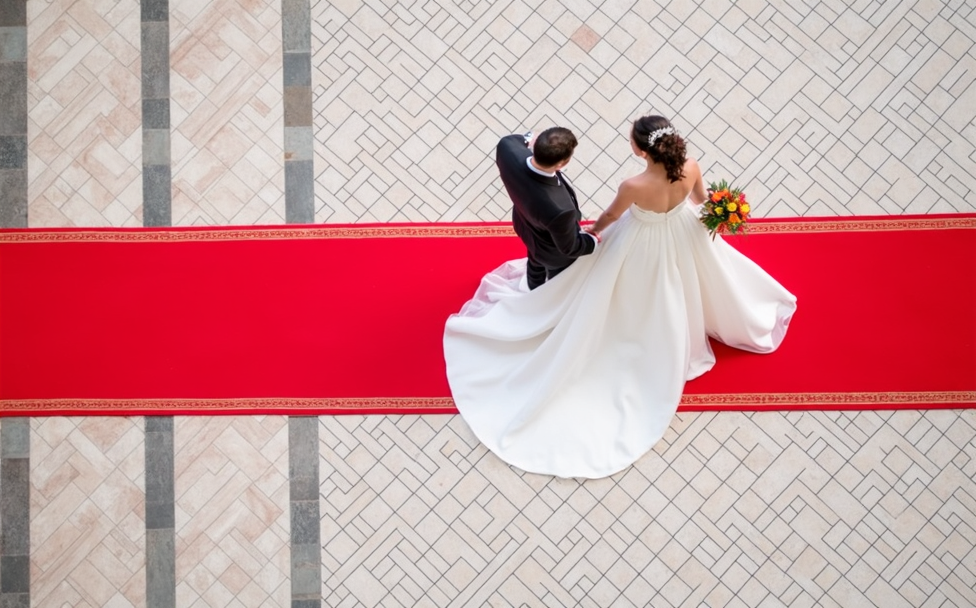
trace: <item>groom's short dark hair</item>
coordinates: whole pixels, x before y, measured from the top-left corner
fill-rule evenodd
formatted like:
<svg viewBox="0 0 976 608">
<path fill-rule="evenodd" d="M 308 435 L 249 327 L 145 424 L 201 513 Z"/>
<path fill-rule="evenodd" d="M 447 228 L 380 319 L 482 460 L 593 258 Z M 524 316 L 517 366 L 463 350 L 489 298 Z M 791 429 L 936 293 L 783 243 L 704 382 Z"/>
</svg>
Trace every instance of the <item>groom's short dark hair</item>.
<svg viewBox="0 0 976 608">
<path fill-rule="evenodd" d="M 576 137 L 569 129 L 561 127 L 553 127 L 543 131 L 535 140 L 533 148 L 533 155 L 537 164 L 547 167 L 552 166 L 569 159 L 578 143 Z"/>
</svg>

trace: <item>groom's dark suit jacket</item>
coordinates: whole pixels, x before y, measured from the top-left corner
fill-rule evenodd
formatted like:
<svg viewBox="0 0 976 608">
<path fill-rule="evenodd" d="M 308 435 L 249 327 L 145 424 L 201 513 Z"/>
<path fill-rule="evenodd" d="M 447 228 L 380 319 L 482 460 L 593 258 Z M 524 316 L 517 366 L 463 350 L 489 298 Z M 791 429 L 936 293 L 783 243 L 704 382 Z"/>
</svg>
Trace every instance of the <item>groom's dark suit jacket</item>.
<svg viewBox="0 0 976 608">
<path fill-rule="evenodd" d="M 527 247 L 529 260 L 548 268 L 561 269 L 571 264 L 576 258 L 593 252 L 597 241 L 591 236 L 581 232 L 579 222 L 582 218 L 575 192 L 564 177 L 558 171 L 556 177 L 548 177 L 532 171 L 527 165 L 526 159 L 531 156 L 531 150 L 526 146 L 522 135 L 509 135 L 501 139 L 496 149 L 496 162 L 504 185 L 513 203 L 513 228 Z"/>
</svg>

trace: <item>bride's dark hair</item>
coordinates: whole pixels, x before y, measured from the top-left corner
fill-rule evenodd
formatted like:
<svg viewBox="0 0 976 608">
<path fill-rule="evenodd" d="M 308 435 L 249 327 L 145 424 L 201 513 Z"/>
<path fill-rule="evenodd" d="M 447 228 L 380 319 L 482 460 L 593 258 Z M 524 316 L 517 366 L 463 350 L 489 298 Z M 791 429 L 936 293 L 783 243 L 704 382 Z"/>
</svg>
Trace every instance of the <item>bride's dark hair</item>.
<svg viewBox="0 0 976 608">
<path fill-rule="evenodd" d="M 632 137 L 638 148 L 647 153 L 653 161 L 664 165 L 669 181 L 676 182 L 684 177 L 683 168 L 686 161 L 686 147 L 684 139 L 676 132 L 660 135 L 655 138 L 653 144 L 649 146 L 649 136 L 658 129 L 673 128 L 670 122 L 662 116 L 651 115 L 639 118 L 633 122 Z"/>
</svg>

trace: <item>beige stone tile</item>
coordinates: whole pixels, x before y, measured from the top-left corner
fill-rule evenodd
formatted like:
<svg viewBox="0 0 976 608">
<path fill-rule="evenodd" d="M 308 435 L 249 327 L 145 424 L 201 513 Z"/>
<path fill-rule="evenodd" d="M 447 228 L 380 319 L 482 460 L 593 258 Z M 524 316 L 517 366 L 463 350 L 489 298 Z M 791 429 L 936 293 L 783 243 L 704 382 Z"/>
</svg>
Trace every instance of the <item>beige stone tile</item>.
<svg viewBox="0 0 976 608">
<path fill-rule="evenodd" d="M 133 451 L 140 451 L 141 440 L 132 439 L 132 422 L 127 419 L 101 419 L 105 427 L 97 429 L 98 418 L 85 419 L 76 425 L 72 419 L 50 418 L 33 424 L 33 451 L 45 458 L 32 471 L 31 559 L 33 564 L 31 590 L 34 600 L 43 603 L 51 596 L 63 601 L 70 596 L 66 583 L 81 593 L 75 605 L 107 605 L 135 578 L 144 577 L 144 526 L 139 515 L 134 520 L 139 524 L 133 529 L 132 513 L 141 512 L 144 499 L 140 485 L 131 481 L 133 476 L 141 482 L 141 474 L 126 474 L 119 467 Z"/>
<path fill-rule="evenodd" d="M 90 495 L 91 499 L 101 510 L 104 515 L 115 525 L 120 525 L 133 513 L 140 517 L 144 517 L 145 494 L 142 488 L 138 487 L 120 471 L 116 471 Z"/>
<path fill-rule="evenodd" d="M 178 579 L 188 582 L 179 592 L 189 605 L 197 601 L 230 601 L 237 593 L 250 595 L 257 591 L 248 584 L 253 578 L 265 593 L 262 605 L 268 601 L 269 593 L 275 593 L 287 579 L 279 568 L 281 549 L 287 545 L 288 535 L 275 531 L 287 529 L 288 513 L 287 466 L 276 465 L 265 457 L 270 456 L 280 459 L 287 445 L 287 426 L 283 417 L 245 419 L 231 416 L 180 420 L 176 430 L 177 559 Z"/>
<path fill-rule="evenodd" d="M 93 606 L 106 605 L 111 597 L 115 595 L 117 582 L 111 581 L 103 575 L 102 571 L 93 567 L 90 563 L 85 562 L 79 565 L 72 573 L 72 578 L 77 588 L 81 589 L 82 594 Z"/>
<path fill-rule="evenodd" d="M 280 223 L 276 213 L 269 213 L 268 205 L 276 203 L 284 189 L 281 160 L 283 141 L 280 105 L 282 93 L 280 25 L 270 4 L 258 3 L 245 8 L 227 2 L 211 2 L 196 6 L 174 6 L 172 14 L 178 25 L 171 30 L 172 94 L 179 107 L 173 112 L 174 148 L 182 159 L 174 165 L 174 182 L 182 193 L 178 204 L 174 195 L 174 223 L 181 225 L 201 223 Z M 273 197 L 263 191 L 267 183 L 256 179 L 259 175 L 274 176 L 278 195 Z M 258 20 L 253 14 L 270 10 L 272 19 Z M 240 189 L 241 182 L 249 184 L 250 191 Z"/>
<path fill-rule="evenodd" d="M 116 225 L 129 219 L 126 214 L 101 215 L 138 174 L 141 150 L 127 150 L 120 156 L 119 149 L 141 126 L 139 115 L 139 38 L 138 3 L 127 0 L 110 12 L 100 12 L 87 5 L 52 3 L 32 15 L 28 30 L 28 52 L 30 97 L 28 113 L 36 129 L 29 130 L 29 147 L 42 157 L 51 172 L 32 172 L 28 190 L 31 226 L 75 224 L 93 226 Z M 46 205 L 58 197 L 51 192 L 56 177 L 71 165 L 74 169 L 74 192 L 69 195 L 79 201 L 70 205 L 55 204 L 62 213 L 56 214 Z M 82 188 L 93 176 L 101 187 Z"/>
<path fill-rule="evenodd" d="M 224 219 L 223 224 L 232 224 L 231 219 L 245 211 L 249 202 L 253 200 L 253 191 L 233 173 L 228 173 L 215 168 L 215 173 L 218 177 L 211 187 L 207 189 L 206 194 L 212 208 Z M 255 203 L 261 207 L 266 208 L 264 202 L 256 199 Z"/>
<path fill-rule="evenodd" d="M 197 149 L 195 154 L 191 153 L 185 164 L 186 170 L 178 170 L 174 172 L 173 180 L 176 187 L 184 188 L 187 193 L 192 193 L 194 198 L 201 197 L 226 171 L 219 161 L 208 149 Z"/>
</svg>

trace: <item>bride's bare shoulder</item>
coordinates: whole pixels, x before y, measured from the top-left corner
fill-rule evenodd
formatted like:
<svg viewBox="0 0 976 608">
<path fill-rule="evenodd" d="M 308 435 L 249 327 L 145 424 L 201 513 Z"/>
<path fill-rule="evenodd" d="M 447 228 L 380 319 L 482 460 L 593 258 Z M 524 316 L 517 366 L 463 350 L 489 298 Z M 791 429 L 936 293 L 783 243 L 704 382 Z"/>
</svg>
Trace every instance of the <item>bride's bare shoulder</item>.
<svg viewBox="0 0 976 608">
<path fill-rule="evenodd" d="M 641 185 L 643 181 L 644 174 L 639 174 L 623 179 L 618 186 L 618 190 L 622 191 L 631 190 Z"/>
</svg>

